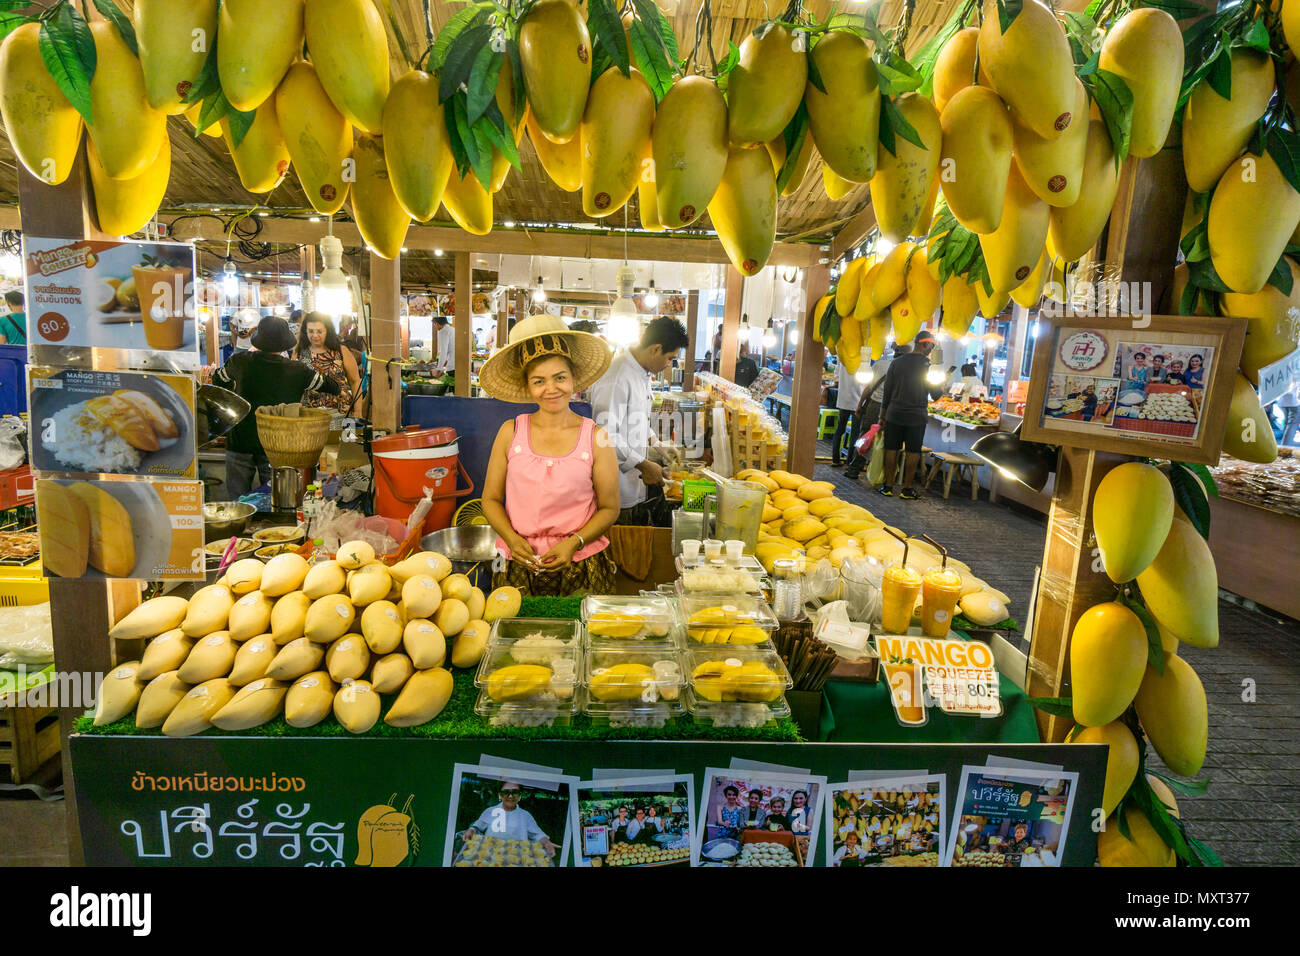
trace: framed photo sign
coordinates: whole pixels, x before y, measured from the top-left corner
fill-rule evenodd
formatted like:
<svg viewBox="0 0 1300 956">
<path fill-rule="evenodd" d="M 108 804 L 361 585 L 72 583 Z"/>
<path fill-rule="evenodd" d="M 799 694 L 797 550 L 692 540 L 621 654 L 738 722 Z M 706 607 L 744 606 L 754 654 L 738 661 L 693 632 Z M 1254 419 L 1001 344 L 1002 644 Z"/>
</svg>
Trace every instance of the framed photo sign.
<svg viewBox="0 0 1300 956">
<path fill-rule="evenodd" d="M 1122 316 L 1041 317 L 1021 436 L 1023 440 L 1099 450 L 1135 456 L 1170 457 L 1189 462 L 1215 464 L 1218 460 L 1246 326 L 1245 319 L 1203 316 Z"/>
</svg>

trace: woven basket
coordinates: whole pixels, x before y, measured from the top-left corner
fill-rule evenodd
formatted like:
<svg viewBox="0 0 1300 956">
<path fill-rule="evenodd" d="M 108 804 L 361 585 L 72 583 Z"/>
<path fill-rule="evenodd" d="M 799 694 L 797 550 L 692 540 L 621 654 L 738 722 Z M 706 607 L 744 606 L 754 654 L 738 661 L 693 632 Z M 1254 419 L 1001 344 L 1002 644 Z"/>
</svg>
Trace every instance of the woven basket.
<svg viewBox="0 0 1300 956">
<path fill-rule="evenodd" d="M 301 469 L 316 466 L 329 436 L 332 413 L 325 409 L 301 408 L 299 417 L 275 415 L 259 407 L 256 411 L 258 435 L 269 462 L 274 467 L 292 467 Z"/>
</svg>

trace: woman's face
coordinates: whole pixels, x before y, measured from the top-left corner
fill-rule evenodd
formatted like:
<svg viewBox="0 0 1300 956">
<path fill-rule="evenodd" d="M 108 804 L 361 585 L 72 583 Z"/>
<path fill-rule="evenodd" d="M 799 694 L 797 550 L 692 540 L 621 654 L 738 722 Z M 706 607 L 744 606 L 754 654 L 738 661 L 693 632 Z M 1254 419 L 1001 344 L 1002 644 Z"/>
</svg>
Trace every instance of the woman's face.
<svg viewBox="0 0 1300 956">
<path fill-rule="evenodd" d="M 539 361 L 528 370 L 527 386 L 530 395 L 543 411 L 560 411 L 567 408 L 572 397 L 574 383 L 569 364 L 562 358 L 556 356 Z"/>
<path fill-rule="evenodd" d="M 327 331 L 323 323 L 311 321 L 307 323 L 306 330 L 307 337 L 310 344 L 313 348 L 323 348 L 326 341 Z"/>
<path fill-rule="evenodd" d="M 1189 361 L 1189 370 L 1194 371 L 1199 370 L 1202 366 L 1202 359 L 1198 356 L 1192 356 Z"/>
<path fill-rule="evenodd" d="M 726 803 L 734 805 L 737 801 L 738 797 L 738 791 L 729 787 L 725 792 Z"/>
<path fill-rule="evenodd" d="M 797 791 L 792 796 L 792 808 L 797 809 L 805 806 L 807 797 L 801 792 Z"/>
</svg>

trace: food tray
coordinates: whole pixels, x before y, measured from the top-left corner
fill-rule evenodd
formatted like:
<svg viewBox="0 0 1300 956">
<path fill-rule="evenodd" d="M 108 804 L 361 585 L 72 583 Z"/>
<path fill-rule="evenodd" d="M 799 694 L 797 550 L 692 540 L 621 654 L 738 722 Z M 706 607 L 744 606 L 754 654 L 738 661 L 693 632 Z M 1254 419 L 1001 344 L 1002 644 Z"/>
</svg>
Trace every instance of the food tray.
<svg viewBox="0 0 1300 956">
<path fill-rule="evenodd" d="M 790 709 L 784 694 L 771 702 L 760 703 L 744 702 L 716 702 L 700 700 L 688 686 L 684 694 L 684 707 L 696 722 L 705 726 L 754 729 L 772 726 L 779 720 L 790 716 Z"/>
<path fill-rule="evenodd" d="M 759 593 L 765 572 L 762 565 L 752 558 L 738 563 L 727 562 L 726 558 L 687 564 L 680 555 L 676 561 L 683 594 L 698 594 Z"/>
<path fill-rule="evenodd" d="M 593 646 L 586 652 L 581 682 L 587 691 L 588 700 L 602 708 L 612 704 L 631 705 L 652 705 L 661 701 L 678 704 L 686 681 L 683 662 L 676 648 L 662 645 L 650 645 L 641 647 Z"/>
<path fill-rule="evenodd" d="M 490 640 L 476 673 L 475 683 L 482 691 L 476 710 L 481 714 L 498 713 L 500 704 L 539 705 L 546 711 L 573 713 L 577 707 L 577 695 L 582 667 L 582 649 L 575 622 L 542 621 L 553 626 L 550 632 L 532 628 L 525 636 Z"/>
<path fill-rule="evenodd" d="M 740 646 L 769 643 L 771 633 L 780 625 L 770 607 L 759 596 L 734 593 L 708 596 L 684 595 L 678 604 L 689 646 L 721 644 Z"/>
<path fill-rule="evenodd" d="M 618 644 L 630 642 L 672 643 L 675 639 L 676 621 L 672 606 L 665 597 L 657 595 L 637 596 L 588 596 L 582 603 L 582 617 L 590 643 Z"/>
<path fill-rule="evenodd" d="M 685 650 L 682 655 L 683 670 L 691 690 L 700 701 L 765 703 L 764 696 L 774 700 L 794 685 L 791 675 L 778 654 L 769 646 L 716 648 L 702 647 Z"/>
</svg>

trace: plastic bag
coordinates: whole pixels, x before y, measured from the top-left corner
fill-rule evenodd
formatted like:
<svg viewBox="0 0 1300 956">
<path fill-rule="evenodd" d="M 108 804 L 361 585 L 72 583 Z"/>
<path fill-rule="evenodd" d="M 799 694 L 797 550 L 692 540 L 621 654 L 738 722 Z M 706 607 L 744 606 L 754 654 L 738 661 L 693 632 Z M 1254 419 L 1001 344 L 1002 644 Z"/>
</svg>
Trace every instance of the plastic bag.
<svg viewBox="0 0 1300 956">
<path fill-rule="evenodd" d="M 864 559 L 851 559 L 844 562 L 841 567 L 842 593 L 847 604 L 847 612 L 849 619 L 855 622 L 876 624 L 880 622 L 882 606 L 881 587 L 883 580 L 884 566 L 878 560 L 869 557 Z"/>
<path fill-rule="evenodd" d="M 0 422 L 0 471 L 19 467 L 27 461 L 26 428 L 22 420 L 14 416 L 5 416 Z"/>
<path fill-rule="evenodd" d="M 50 605 L 47 601 L 39 605 L 4 608 L 0 608 L 0 666 L 11 668 L 21 665 L 45 665 L 53 662 L 52 631 Z"/>
<path fill-rule="evenodd" d="M 871 456 L 867 472 L 868 483 L 874 486 L 878 486 L 884 483 L 884 441 L 877 441 L 872 444 Z"/>
</svg>

